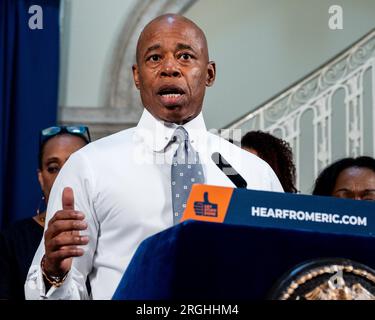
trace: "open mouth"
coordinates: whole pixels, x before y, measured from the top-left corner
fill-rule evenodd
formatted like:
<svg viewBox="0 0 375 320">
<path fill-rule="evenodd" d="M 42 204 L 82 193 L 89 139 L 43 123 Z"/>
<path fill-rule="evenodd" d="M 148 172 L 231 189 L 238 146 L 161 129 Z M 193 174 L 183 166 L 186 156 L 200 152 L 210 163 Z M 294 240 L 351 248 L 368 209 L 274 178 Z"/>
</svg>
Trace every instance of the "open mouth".
<svg viewBox="0 0 375 320">
<path fill-rule="evenodd" d="M 181 99 L 185 93 L 182 89 L 176 86 L 163 86 L 158 90 L 157 94 L 160 96 L 162 103 L 166 106 L 174 106 L 178 105 L 181 101 Z"/>
</svg>

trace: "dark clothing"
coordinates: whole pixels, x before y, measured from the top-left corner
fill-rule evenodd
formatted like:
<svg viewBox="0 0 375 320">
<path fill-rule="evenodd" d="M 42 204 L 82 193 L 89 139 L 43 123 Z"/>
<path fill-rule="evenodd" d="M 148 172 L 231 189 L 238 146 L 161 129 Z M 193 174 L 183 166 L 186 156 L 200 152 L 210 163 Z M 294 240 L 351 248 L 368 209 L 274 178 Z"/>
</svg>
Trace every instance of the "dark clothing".
<svg viewBox="0 0 375 320">
<path fill-rule="evenodd" d="M 24 300 L 24 285 L 28 271 L 31 265 L 32 261 L 43 235 L 43 229 L 33 218 L 29 218 L 17 222 L 5 230 L 0 235 L 0 299 L 11 299 Z"/>
</svg>

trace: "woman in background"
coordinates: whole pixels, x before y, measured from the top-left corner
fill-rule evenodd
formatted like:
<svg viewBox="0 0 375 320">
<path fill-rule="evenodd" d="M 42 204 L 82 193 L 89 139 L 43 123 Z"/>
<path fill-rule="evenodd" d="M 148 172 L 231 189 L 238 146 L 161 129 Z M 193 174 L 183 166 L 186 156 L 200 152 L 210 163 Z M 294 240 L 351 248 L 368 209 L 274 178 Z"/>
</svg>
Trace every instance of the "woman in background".
<svg viewBox="0 0 375 320">
<path fill-rule="evenodd" d="M 289 144 L 285 141 L 265 132 L 259 131 L 250 131 L 243 136 L 241 140 L 241 145 L 242 149 L 249 151 L 267 162 L 274 171 L 278 178 L 285 192 L 296 193 L 297 191 L 295 186 L 296 172 L 295 166 L 293 160 L 293 155 Z"/>
<path fill-rule="evenodd" d="M 359 200 L 375 200 L 375 159 L 367 156 L 362 156 L 355 158 L 344 158 L 333 163 L 324 169 L 320 174 L 316 180 L 312 195 L 332 196 Z"/>
<path fill-rule="evenodd" d="M 43 235 L 44 226 L 46 211 L 41 211 L 38 207 L 37 214 L 33 217 L 18 221 L 0 234 L 0 299 L 24 299 L 24 285 L 26 277 L 28 271 L 37 248 L 39 245 Z M 90 142 L 90 136 L 88 128 L 84 126 L 58 126 L 45 129 L 40 132 L 40 137 L 38 161 L 38 178 L 43 194 L 42 201 L 47 205 L 50 192 L 53 184 L 60 170 L 71 154 L 83 147 Z"/>
</svg>

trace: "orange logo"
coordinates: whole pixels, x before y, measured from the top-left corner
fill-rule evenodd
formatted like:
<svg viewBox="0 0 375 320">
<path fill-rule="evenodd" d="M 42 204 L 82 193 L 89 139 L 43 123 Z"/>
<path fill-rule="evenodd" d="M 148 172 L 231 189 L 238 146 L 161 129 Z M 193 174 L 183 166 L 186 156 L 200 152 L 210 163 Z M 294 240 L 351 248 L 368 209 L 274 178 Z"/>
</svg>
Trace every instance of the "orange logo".
<svg viewBox="0 0 375 320">
<path fill-rule="evenodd" d="M 180 222 L 190 219 L 202 221 L 216 222 L 221 223 L 224 221 L 231 197 L 233 192 L 233 188 L 213 186 L 206 185 L 200 184 L 194 184 L 188 199 L 187 206 L 182 218 Z"/>
</svg>

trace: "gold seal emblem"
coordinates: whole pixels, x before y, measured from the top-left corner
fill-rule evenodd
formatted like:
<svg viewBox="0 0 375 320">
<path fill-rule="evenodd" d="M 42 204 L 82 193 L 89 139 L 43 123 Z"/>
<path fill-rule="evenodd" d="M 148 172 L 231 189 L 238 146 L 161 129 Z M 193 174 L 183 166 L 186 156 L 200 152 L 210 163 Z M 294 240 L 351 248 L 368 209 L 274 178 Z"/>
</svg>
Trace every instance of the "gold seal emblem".
<svg viewBox="0 0 375 320">
<path fill-rule="evenodd" d="M 363 264 L 346 259 L 336 258 L 331 259 L 321 259 L 306 262 L 294 268 L 285 275 L 282 278 L 271 292 L 270 298 L 276 300 L 375 300 L 375 271 Z"/>
</svg>

